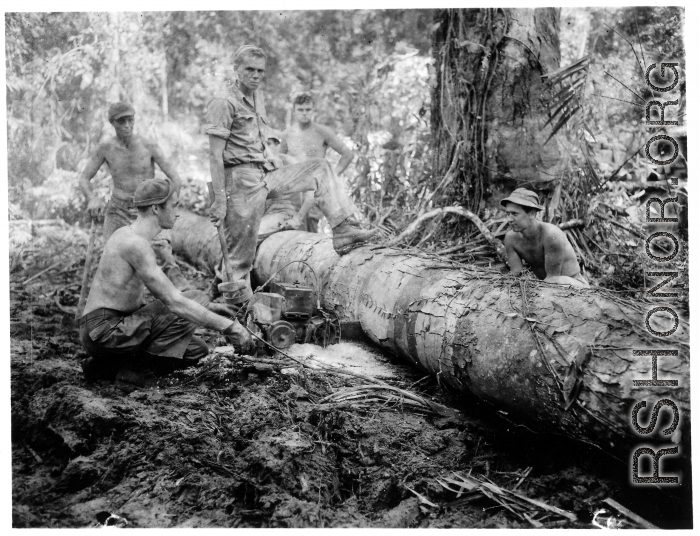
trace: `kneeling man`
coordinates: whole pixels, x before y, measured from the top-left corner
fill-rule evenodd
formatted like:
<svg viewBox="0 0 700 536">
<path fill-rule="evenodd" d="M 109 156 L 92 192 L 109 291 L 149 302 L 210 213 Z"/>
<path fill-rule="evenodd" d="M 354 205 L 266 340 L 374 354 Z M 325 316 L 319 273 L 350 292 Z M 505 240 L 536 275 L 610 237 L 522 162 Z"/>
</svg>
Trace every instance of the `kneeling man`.
<svg viewBox="0 0 700 536">
<path fill-rule="evenodd" d="M 506 235 L 504 240 L 510 271 L 516 275 L 522 272 L 525 263 L 538 278 L 548 282 L 584 287 L 590 286 L 581 273 L 575 253 L 564 232 L 553 224 L 542 222 L 537 219 L 537 212 L 544 209 L 539 204 L 539 199 L 536 193 L 519 187 L 508 197 L 500 201 L 508 216 L 511 229 Z"/>
<path fill-rule="evenodd" d="M 127 382 L 139 384 L 139 371 L 144 375 L 168 373 L 175 369 L 195 364 L 209 353 L 204 341 L 193 335 L 198 325 L 221 331 L 238 352 L 248 352 L 252 347 L 251 335 L 236 321 L 216 314 L 207 308 L 209 302 L 204 292 L 193 290 L 180 293 L 157 265 L 151 241 L 163 229 L 172 229 L 177 217 L 178 194 L 173 184 L 167 179 L 148 179 L 138 185 L 132 202 L 138 211 L 136 221 L 115 231 L 106 243 L 87 301 L 84 314 L 80 320 L 80 340 L 90 357 L 82 363 L 87 380 L 124 378 Z M 148 305 L 141 306 L 145 287 L 158 299 Z"/>
</svg>

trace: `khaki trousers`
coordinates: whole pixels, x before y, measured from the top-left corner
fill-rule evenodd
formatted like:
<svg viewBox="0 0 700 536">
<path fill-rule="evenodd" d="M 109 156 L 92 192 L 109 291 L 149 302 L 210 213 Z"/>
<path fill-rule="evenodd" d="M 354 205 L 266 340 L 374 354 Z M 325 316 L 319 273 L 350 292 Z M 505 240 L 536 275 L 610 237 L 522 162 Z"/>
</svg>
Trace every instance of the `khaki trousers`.
<svg viewBox="0 0 700 536">
<path fill-rule="evenodd" d="M 265 211 L 265 202 L 268 197 L 272 199 L 279 195 L 288 195 L 296 192 L 313 191 L 316 202 L 332 228 L 354 214 L 358 209 L 344 190 L 343 186 L 326 159 L 314 159 L 283 167 L 266 174 L 261 168 L 246 164 L 225 168 L 225 184 L 227 196 L 227 211 L 224 225 L 228 249 L 228 255 L 234 280 L 245 279 L 253 266 L 260 224 Z"/>
</svg>

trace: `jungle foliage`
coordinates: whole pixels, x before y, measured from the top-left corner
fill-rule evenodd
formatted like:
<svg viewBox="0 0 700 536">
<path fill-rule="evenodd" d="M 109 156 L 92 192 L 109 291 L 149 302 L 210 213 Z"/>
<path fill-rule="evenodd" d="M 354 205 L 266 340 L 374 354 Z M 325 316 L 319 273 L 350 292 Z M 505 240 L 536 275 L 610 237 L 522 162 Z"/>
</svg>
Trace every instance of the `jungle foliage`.
<svg viewBox="0 0 700 536">
<path fill-rule="evenodd" d="M 461 205 L 486 221 L 496 235 L 504 229 L 497 201 L 510 188 L 523 185 L 538 189 L 546 205 L 545 220 L 557 223 L 593 217 L 594 208 L 603 206 L 608 216 L 626 212 L 632 226 L 640 222 L 631 211 L 642 183 L 652 171 L 663 177 L 678 170 L 650 170 L 641 151 L 648 133 L 641 123 L 645 93 L 642 67 L 655 61 L 678 59 L 684 79 L 683 9 L 670 7 L 515 10 L 510 9 L 303 11 L 215 11 L 115 13 L 7 13 L 5 18 L 10 218 L 55 218 L 86 221 L 83 195 L 77 190 L 77 177 L 92 146 L 113 132 L 105 117 L 108 103 L 127 98 L 137 107 L 137 131 L 155 137 L 185 178 L 184 205 L 202 214 L 208 203 L 203 179 L 208 175 L 207 141 L 201 129 L 207 101 L 231 84 L 231 54 L 242 43 L 256 43 L 269 55 L 265 89 L 268 112 L 273 127 L 283 129 L 291 120 L 290 95 L 299 90 L 311 91 L 316 99 L 316 120 L 335 129 L 359 155 L 343 177 L 369 223 L 395 235 L 426 212 L 444 206 Z M 473 224 L 452 216 L 439 217 L 410 243 L 432 251 L 447 251 L 463 262 L 488 249 Z M 588 251 L 607 230 L 593 228 L 570 233 L 585 266 L 609 271 L 609 258 Z M 103 196 L 109 195 L 109 170 L 102 169 L 96 181 Z M 680 117 L 685 113 L 685 85 L 681 86 Z M 449 249 L 471 243 L 463 250 Z"/>
</svg>

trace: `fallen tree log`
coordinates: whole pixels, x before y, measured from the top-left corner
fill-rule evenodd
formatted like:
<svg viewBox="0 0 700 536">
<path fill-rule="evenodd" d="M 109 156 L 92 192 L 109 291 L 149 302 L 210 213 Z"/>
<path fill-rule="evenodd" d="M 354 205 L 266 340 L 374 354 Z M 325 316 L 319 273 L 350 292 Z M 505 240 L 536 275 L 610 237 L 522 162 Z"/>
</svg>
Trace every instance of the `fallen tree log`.
<svg viewBox="0 0 700 536">
<path fill-rule="evenodd" d="M 361 248 L 341 257 L 335 254 L 329 237 L 290 230 L 270 236 L 259 247 L 253 275 L 263 281 L 281 269 L 275 280 L 315 285 L 318 276 L 323 307 L 335 311 L 343 322 L 358 322 L 365 334 L 377 344 L 435 375 L 441 383 L 469 392 L 508 413 L 521 415 L 549 430 L 620 453 L 634 445 L 658 440 L 680 442 L 682 430 L 688 429 L 690 420 L 688 323 L 682 320 L 675 334 L 660 340 L 645 329 L 645 317 L 650 304 L 627 301 L 604 289 L 582 289 L 519 278 L 483 269 L 461 268 L 426 257 L 407 255 L 398 250 Z M 640 425 L 648 424 L 651 408 L 660 399 L 672 399 L 679 409 L 680 423 L 673 436 L 660 436 L 670 422 L 668 409 L 661 412 L 661 422 L 652 436 L 636 436 L 630 418 L 632 407 L 640 401 L 648 402 L 638 417 Z M 185 237 L 174 228 L 173 241 L 192 263 L 217 257 L 215 253 L 202 249 L 213 242 L 200 236 L 195 242 L 185 238 L 196 233 L 201 221 L 189 220 Z M 679 381 L 679 386 L 634 386 L 633 380 L 652 380 L 652 356 L 633 356 L 633 350 L 677 348 L 679 355 L 658 357 L 658 379 Z"/>
</svg>

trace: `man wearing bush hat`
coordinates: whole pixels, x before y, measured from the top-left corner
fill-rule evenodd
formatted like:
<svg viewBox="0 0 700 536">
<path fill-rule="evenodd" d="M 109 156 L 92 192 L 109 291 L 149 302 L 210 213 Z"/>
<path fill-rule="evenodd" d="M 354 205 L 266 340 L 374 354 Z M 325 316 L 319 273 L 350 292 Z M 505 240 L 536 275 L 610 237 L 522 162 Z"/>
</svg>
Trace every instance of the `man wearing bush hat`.
<svg viewBox="0 0 700 536">
<path fill-rule="evenodd" d="M 224 97 L 214 99 L 207 104 L 205 131 L 209 138 L 210 168 L 215 198 L 210 210 L 210 218 L 215 225 L 225 224 L 228 246 L 224 253 L 230 260 L 232 282 L 238 282 L 240 290 L 235 301 L 243 302 L 253 295 L 247 280 L 254 261 L 258 233 L 268 194 L 274 195 L 308 191 L 313 191 L 315 199 L 333 229 L 333 247 L 337 253 L 343 254 L 364 243 L 377 232 L 363 230 L 353 214 L 358 211 L 328 162 L 321 158 L 285 166 L 269 149 L 267 142 L 268 121 L 262 92 L 259 88 L 266 68 L 266 55 L 259 47 L 245 44 L 236 51 L 233 60 L 237 80 Z"/>
<path fill-rule="evenodd" d="M 118 229 L 131 223 L 136 217 L 136 210 L 132 202 L 134 191 L 141 182 L 155 176 L 154 163 L 158 165 L 163 172 L 173 183 L 177 190 L 181 184 L 180 177 L 172 164 L 167 160 L 158 144 L 153 141 L 133 133 L 135 112 L 133 106 L 125 100 L 111 104 L 108 110 L 108 120 L 115 130 L 115 136 L 97 145 L 90 157 L 80 177 L 80 186 L 88 201 L 87 208 L 92 218 L 98 218 L 104 212 L 103 234 L 105 241 Z M 165 231 L 154 238 L 152 245 L 163 270 L 178 288 L 184 289 L 189 286 L 176 264 L 172 253 L 170 231 Z M 90 186 L 90 181 L 106 161 L 113 180 L 113 190 L 105 211 L 102 201 L 95 195 Z"/>
<path fill-rule="evenodd" d="M 511 229 L 504 238 L 508 264 L 512 273 L 517 275 L 521 273 L 526 264 L 538 278 L 548 282 L 584 287 L 590 286 L 581 273 L 575 253 L 564 232 L 555 225 L 538 220 L 537 213 L 543 209 L 535 192 L 522 188 L 518 188 L 500 202 L 507 214 Z"/>
<path fill-rule="evenodd" d="M 143 387 L 154 375 L 195 364 L 209 353 L 205 341 L 193 335 L 198 324 L 222 332 L 238 352 L 251 351 L 251 336 L 238 322 L 211 312 L 206 294 L 196 289 L 180 293 L 157 265 L 151 241 L 163 229 L 172 229 L 177 218 L 178 194 L 174 184 L 165 179 L 147 179 L 137 187 L 133 197 L 133 204 L 138 212 L 136 221 L 115 231 L 106 243 L 87 301 L 84 314 L 80 320 L 80 337 L 83 347 L 90 356 L 81 364 L 87 380 L 117 380 Z M 145 288 L 157 299 L 146 306 L 141 306 Z"/>
</svg>

